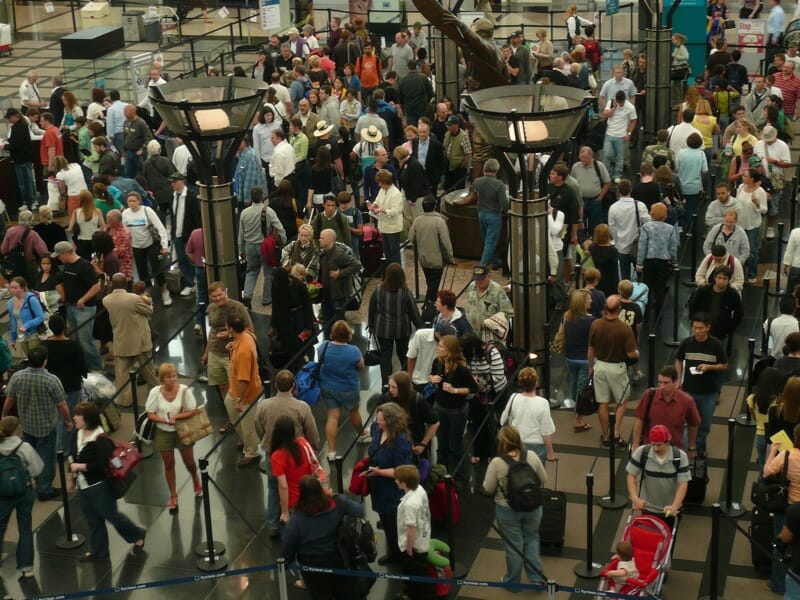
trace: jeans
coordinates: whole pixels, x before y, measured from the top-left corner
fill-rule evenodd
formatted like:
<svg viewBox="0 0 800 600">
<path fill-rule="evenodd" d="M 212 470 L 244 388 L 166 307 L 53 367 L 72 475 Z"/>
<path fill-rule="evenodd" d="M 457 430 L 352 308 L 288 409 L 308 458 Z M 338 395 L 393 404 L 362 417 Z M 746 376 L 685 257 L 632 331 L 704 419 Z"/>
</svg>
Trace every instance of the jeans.
<svg viewBox="0 0 800 600">
<path fill-rule="evenodd" d="M 607 223 L 607 213 L 603 211 L 602 205 L 602 201 L 598 199 L 584 199 L 584 214 L 588 223 L 588 232 L 591 235 L 597 225 Z"/>
<path fill-rule="evenodd" d="M 280 520 L 281 510 L 279 494 L 278 481 L 271 471 L 271 465 L 270 454 L 266 455 L 265 469 L 268 485 L 266 519 L 268 527 L 273 528 L 280 528 Z"/>
<path fill-rule="evenodd" d="M 576 400 L 580 391 L 587 385 L 588 379 L 588 360 L 581 360 L 565 359 L 568 374 L 569 386 L 568 390 L 569 396 L 572 400 Z"/>
<path fill-rule="evenodd" d="M 757 278 L 758 274 L 758 260 L 760 237 L 760 227 L 755 228 L 750 230 L 746 230 L 746 232 L 750 247 L 750 253 L 747 265 L 747 277 L 751 279 Z"/>
<path fill-rule="evenodd" d="M 393 371 L 393 367 L 392 350 L 395 349 L 398 358 L 401 366 L 401 370 L 405 369 L 406 356 L 408 348 L 409 337 L 395 338 L 381 338 L 377 339 L 380 349 L 380 367 L 382 384 L 387 384 L 389 377 Z"/>
<path fill-rule="evenodd" d="M 463 441 L 465 428 L 468 418 L 469 407 L 466 403 L 462 409 L 446 409 L 437 404 L 439 415 L 439 426 L 437 433 L 438 451 L 437 462 L 446 465 L 449 471 L 453 473 L 453 477 L 458 480 L 465 480 L 463 463 L 457 471 L 450 470 L 460 463 L 464 452 L 463 447 Z"/>
<path fill-rule="evenodd" d="M 208 287 L 207 276 L 205 267 L 199 267 L 195 266 L 195 281 L 197 289 L 196 302 L 196 308 L 199 308 L 202 303 L 207 309 L 209 302 Z M 204 320 L 205 310 L 203 313 L 197 312 L 195 316 L 195 324 L 203 326 Z"/>
<path fill-rule="evenodd" d="M 701 417 L 701 423 L 699 427 L 696 443 L 698 449 L 706 450 L 706 440 L 710 431 L 717 397 L 717 392 L 702 394 L 697 394 L 689 392 L 694 400 Z"/>
<path fill-rule="evenodd" d="M 661 259 L 646 259 L 644 263 L 641 280 L 649 287 L 649 301 L 653 311 L 651 312 L 649 306 L 646 315 L 650 314 L 649 318 L 651 323 L 655 323 L 661 313 L 666 295 L 670 272 L 669 261 Z"/>
<path fill-rule="evenodd" d="M 618 255 L 618 259 L 620 270 L 620 280 L 626 279 L 630 280 L 632 268 L 635 264 L 636 257 L 632 257 L 631 255 L 619 253 Z"/>
<path fill-rule="evenodd" d="M 138 173 L 139 169 L 139 156 L 136 151 L 125 150 L 125 162 L 124 169 L 125 177 L 129 178 L 134 179 Z"/>
<path fill-rule="evenodd" d="M 129 543 L 133 543 L 143 538 L 145 530 L 137 526 L 126 516 L 118 511 L 117 503 L 107 482 L 104 480 L 99 483 L 79 491 L 79 501 L 89 532 L 89 553 L 99 557 L 107 557 L 109 553 L 109 542 L 106 521 L 112 524 L 123 539 Z"/>
<path fill-rule="evenodd" d="M 613 179 L 622 177 L 623 164 L 625 148 L 625 141 L 624 137 L 615 137 L 607 135 L 604 137 L 603 150 L 604 162 Z"/>
<path fill-rule="evenodd" d="M 62 450 L 66 457 L 71 453 L 72 443 L 75 433 L 75 428 L 67 432 L 63 419 L 59 418 L 56 424 L 56 430 L 57 434 L 56 443 L 56 448 Z M 81 390 L 66 392 L 67 403 L 70 415 L 74 415 L 74 407 L 80 402 L 82 394 Z"/>
<path fill-rule="evenodd" d="M 0 498 L 0 546 L 5 535 L 12 511 L 16 509 L 16 513 L 18 533 L 18 539 L 16 551 L 17 570 L 29 570 L 33 568 L 34 562 L 34 546 L 32 528 L 32 510 L 35 498 L 33 488 L 29 486 L 27 491 L 24 495 L 17 498 Z"/>
<path fill-rule="evenodd" d="M 440 285 L 443 272 L 443 268 L 432 268 L 422 267 L 426 282 L 426 287 L 425 302 L 435 303 L 436 297 Z"/>
<path fill-rule="evenodd" d="M 187 255 L 185 249 L 188 237 L 175 237 L 173 241 L 178 263 L 178 265 L 185 283 L 188 286 L 195 286 L 195 273 L 194 266 Z"/>
<path fill-rule="evenodd" d="M 77 336 L 77 339 L 83 351 L 87 365 L 89 371 L 103 370 L 103 363 L 97 345 L 93 336 L 93 322 L 96 312 L 96 306 L 85 306 L 82 310 L 73 304 L 67 304 L 66 308 L 67 312 L 67 320 L 71 337 Z"/>
<path fill-rule="evenodd" d="M 20 202 L 23 203 L 30 209 L 37 198 L 37 195 L 34 183 L 33 163 L 14 163 L 15 176 L 19 195 Z"/>
<path fill-rule="evenodd" d="M 245 248 L 246 252 L 247 264 L 246 274 L 244 288 L 244 295 L 250 298 L 253 297 L 254 290 L 258 276 L 259 270 L 263 273 L 262 290 L 262 304 L 266 305 L 272 303 L 271 294 L 271 279 L 273 268 L 264 264 L 260 254 L 260 244 L 247 242 Z"/>
<path fill-rule="evenodd" d="M 755 444 L 757 455 L 758 472 L 759 474 L 758 478 L 760 481 L 763 477 L 763 468 L 765 463 L 767 443 L 766 435 L 761 434 L 757 434 L 755 438 Z"/>
<path fill-rule="evenodd" d="M 796 577 L 800 580 L 800 575 L 794 573 L 794 577 L 787 572 L 785 579 L 785 593 L 784 600 L 794 600 L 800 598 L 800 582 L 799 582 L 793 578 Z"/>
<path fill-rule="evenodd" d="M 56 443 L 57 435 L 55 426 L 50 433 L 41 437 L 37 437 L 27 433 L 23 433 L 23 440 L 31 445 L 36 451 L 44 463 L 43 469 L 36 479 L 37 483 L 37 494 L 40 499 L 49 495 L 53 492 L 53 479 L 55 474 L 56 460 Z M 59 413 L 58 418 L 62 418 Z"/>
<path fill-rule="evenodd" d="M 530 512 L 516 512 L 509 507 L 496 504 L 495 509 L 498 526 L 510 543 L 505 543 L 505 548 L 507 572 L 502 579 L 504 583 L 520 583 L 523 566 L 530 581 L 535 583 L 545 580 L 539 554 L 539 528 L 543 512 L 541 506 Z M 520 550 L 524 558 L 515 550 Z M 512 548 L 511 543 L 516 549 Z"/>
<path fill-rule="evenodd" d="M 401 253 L 401 239 L 402 235 L 400 232 L 388 234 L 382 232 L 384 254 L 388 264 L 395 262 L 395 263 L 402 264 Z"/>
<path fill-rule="evenodd" d="M 481 264 L 491 267 L 499 265 L 500 262 L 497 256 L 497 248 L 502 230 L 503 218 L 502 213 L 498 213 L 485 211 L 478 211 L 478 220 L 480 228 L 481 237 L 483 241 L 483 251 L 481 257 Z"/>
<path fill-rule="evenodd" d="M 692 194 L 685 193 L 684 195 L 686 203 L 686 213 L 685 211 L 686 218 L 692 221 L 691 227 L 694 228 L 695 226 L 693 222 L 695 216 L 698 212 L 699 207 L 700 203 L 700 193 Z M 700 229 L 700 223 L 696 226 Z M 697 218 L 700 218 L 699 214 Z"/>
<path fill-rule="evenodd" d="M 328 338 L 330 333 L 330 329 L 334 322 L 345 319 L 345 307 L 347 303 L 347 298 L 332 299 L 327 295 L 323 295 L 323 300 L 321 304 L 321 308 L 322 322 L 324 323 L 323 334 L 324 338 Z"/>
<path fill-rule="evenodd" d="M 121 154 L 124 152 L 123 144 L 124 146 L 124 135 L 123 131 L 118 133 L 114 133 L 112 137 L 113 143 L 118 152 Z"/>
<path fill-rule="evenodd" d="M 773 549 L 772 565 L 770 581 L 770 585 L 773 592 L 778 593 L 784 593 L 786 585 L 785 583 L 789 578 L 787 572 L 788 564 L 778 561 L 778 549 Z M 786 519 L 785 513 L 776 513 L 774 516 L 774 530 L 776 538 L 779 535 L 785 523 Z M 800 598 L 800 596 L 795 596 L 787 595 L 786 598 Z"/>
<path fill-rule="evenodd" d="M 546 465 L 547 453 L 547 446 L 543 443 L 541 444 L 526 444 L 527 449 L 535 453 L 542 463 L 544 465 Z"/>
</svg>

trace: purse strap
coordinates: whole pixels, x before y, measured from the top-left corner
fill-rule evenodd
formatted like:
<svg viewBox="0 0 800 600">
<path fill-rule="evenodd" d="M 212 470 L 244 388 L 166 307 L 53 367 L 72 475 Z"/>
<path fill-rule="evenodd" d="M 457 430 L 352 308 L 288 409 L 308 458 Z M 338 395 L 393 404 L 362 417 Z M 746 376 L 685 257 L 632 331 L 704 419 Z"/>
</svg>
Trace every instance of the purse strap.
<svg viewBox="0 0 800 600">
<path fill-rule="evenodd" d="M 304 437 L 302 446 L 306 454 L 309 464 L 315 468 L 321 466 L 317 456 L 315 452 L 308 441 Z"/>
</svg>

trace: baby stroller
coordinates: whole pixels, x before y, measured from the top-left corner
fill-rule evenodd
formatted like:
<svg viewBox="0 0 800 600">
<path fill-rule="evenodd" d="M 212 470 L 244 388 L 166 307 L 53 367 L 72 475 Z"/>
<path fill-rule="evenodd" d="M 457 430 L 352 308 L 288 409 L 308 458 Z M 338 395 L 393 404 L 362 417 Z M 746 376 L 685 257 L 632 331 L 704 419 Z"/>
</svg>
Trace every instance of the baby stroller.
<svg viewBox="0 0 800 600">
<path fill-rule="evenodd" d="M 617 590 L 613 589 L 616 583 L 612 578 L 602 577 L 598 591 L 609 591 L 641 597 L 658 596 L 669 565 L 675 529 L 670 530 L 664 521 L 654 516 L 648 515 L 630 516 L 623 535 L 623 540 L 630 542 L 633 547 L 634 560 L 639 573 L 637 578 L 630 577 Z M 619 560 L 613 559 L 607 569 L 615 569 Z"/>
</svg>

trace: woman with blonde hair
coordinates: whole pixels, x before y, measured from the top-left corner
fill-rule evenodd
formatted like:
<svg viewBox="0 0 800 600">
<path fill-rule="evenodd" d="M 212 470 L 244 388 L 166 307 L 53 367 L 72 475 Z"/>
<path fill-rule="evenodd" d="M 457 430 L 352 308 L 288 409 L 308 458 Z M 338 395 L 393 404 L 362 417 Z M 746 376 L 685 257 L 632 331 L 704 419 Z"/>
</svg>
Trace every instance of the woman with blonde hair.
<svg viewBox="0 0 800 600">
<path fill-rule="evenodd" d="M 87 260 L 90 260 L 92 253 L 92 235 L 97 231 L 105 228 L 105 222 L 101 210 L 96 207 L 93 194 L 87 190 L 81 190 L 79 195 L 80 203 L 80 209 L 73 212 L 70 217 L 68 229 L 73 235 L 78 255 Z"/>
<path fill-rule="evenodd" d="M 697 104 L 702 98 L 696 86 L 692 85 L 687 88 L 685 93 L 683 102 L 679 105 L 677 119 L 678 123 L 684 122 L 682 120 L 684 110 L 688 109 L 695 110 Z"/>
<path fill-rule="evenodd" d="M 463 454 L 463 435 L 468 417 L 469 407 L 468 397 L 478 391 L 477 385 L 468 367 L 458 338 L 453 335 L 445 335 L 439 340 L 437 348 L 437 357 L 433 362 L 429 379 L 436 389 L 433 399 L 440 418 L 440 426 L 437 432 L 438 450 L 438 462 L 445 465 L 457 480 L 465 480 L 463 467 L 453 470 L 456 465 L 460 465 Z"/>
<path fill-rule="evenodd" d="M 63 226 L 54 221 L 52 209 L 48 205 L 43 205 L 38 208 L 39 218 L 39 222 L 33 227 L 33 231 L 37 233 L 43 240 L 49 251 L 53 252 L 55 244 L 61 241 L 67 241 L 67 236 L 66 231 Z M 20 216 L 26 212 L 31 215 L 32 222 L 32 214 L 28 211 L 22 210 Z"/>
<path fill-rule="evenodd" d="M 369 448 L 370 466 L 364 474 L 367 479 L 373 508 L 378 513 L 386 538 L 386 552 L 377 562 L 382 565 L 400 561 L 401 557 L 397 536 L 397 508 L 404 493 L 395 486 L 395 467 L 412 464 L 413 459 L 410 433 L 408 429 L 407 414 L 404 408 L 394 402 L 388 402 L 377 406 L 375 420 L 371 427 L 372 439 Z"/>
<path fill-rule="evenodd" d="M 195 496 L 202 497 L 202 489 L 193 454 L 193 445 L 184 445 L 177 436 L 176 421 L 189 418 L 200 412 L 193 392 L 187 385 L 178 383 L 177 367 L 170 363 L 162 363 L 158 372 L 159 385 L 151 389 L 146 402 L 145 411 L 149 419 L 155 423 L 155 435 L 152 448 L 160 453 L 164 465 L 165 477 L 170 494 L 168 509 L 173 512 L 178 510 L 174 450 L 178 449 L 184 464 L 192 477 Z"/>
<path fill-rule="evenodd" d="M 567 370 L 569 397 L 575 401 L 579 393 L 586 385 L 588 381 L 588 357 L 589 335 L 591 325 L 595 318 L 588 312 L 592 302 L 591 292 L 585 289 L 573 290 L 570 298 L 569 307 L 559 328 L 559 333 L 564 335 L 564 353 Z M 583 422 L 583 417 L 576 412 L 573 429 L 577 434 L 590 430 L 591 426 Z"/>
<path fill-rule="evenodd" d="M 581 27 L 592 26 L 592 22 L 579 16 L 578 13 L 578 6 L 575 2 L 568 5 L 566 10 L 565 21 L 567 29 L 567 37 L 568 47 L 571 48 L 575 45 L 580 42 L 581 37 Z"/>
<path fill-rule="evenodd" d="M 650 212 L 651 221 L 642 225 L 640 232 L 636 270 L 641 276 L 644 283 L 648 285 L 650 291 L 649 295 L 654 307 L 653 318 L 655 322 L 660 314 L 666 294 L 667 281 L 671 271 L 671 265 L 677 264 L 678 232 L 675 226 L 666 223 L 667 207 L 663 202 L 657 202 L 652 205 Z"/>
<path fill-rule="evenodd" d="M 596 226 L 594 230 L 593 241 L 588 248 L 589 253 L 591 254 L 594 267 L 600 271 L 601 275 L 601 279 L 597 287 L 600 290 L 608 297 L 617 293 L 617 287 L 619 280 L 619 269 L 618 252 L 615 246 L 610 243 L 612 242 L 609 225 L 602 223 Z"/>
<path fill-rule="evenodd" d="M 501 428 L 498 434 L 498 455 L 489 463 L 482 486 L 485 493 L 494 497 L 496 520 L 505 540 L 506 574 L 501 578 L 504 583 L 520 584 L 523 565 L 530 583 L 544 583 L 544 575 L 539 553 L 539 529 L 543 511 L 541 506 L 526 512 L 512 510 L 506 496 L 510 466 L 517 462 L 526 461 L 534 471 L 542 487 L 547 482 L 547 476 L 544 466 L 535 452 L 526 449 L 521 439 L 519 431 L 513 426 L 508 425 Z"/>
<path fill-rule="evenodd" d="M 542 28 L 537 30 L 535 35 L 538 41 L 531 46 L 531 54 L 537 60 L 536 72 L 540 73 L 545 69 L 552 68 L 554 47 L 552 42 L 548 40 L 548 34 L 547 30 Z"/>
<path fill-rule="evenodd" d="M 702 98 L 696 103 L 695 110 L 695 116 L 691 124 L 699 131 L 702 137 L 707 160 L 710 161 L 713 147 L 713 136 L 719 134 L 721 130 L 717 119 L 712 113 L 710 104 L 707 99 Z"/>
<path fill-rule="evenodd" d="M 71 163 L 63 156 L 57 156 L 54 161 L 56 182 L 59 187 L 62 198 L 66 195 L 66 209 L 70 218 L 75 210 L 79 207 L 81 202 L 79 193 L 83 190 L 88 190 L 85 178 L 81 166 L 76 163 Z"/>
<path fill-rule="evenodd" d="M 297 230 L 297 239 L 284 246 L 281 252 L 281 265 L 286 269 L 290 269 L 297 264 L 302 265 L 306 269 L 309 280 L 315 280 L 318 274 L 319 248 L 318 242 L 314 238 L 312 226 L 307 223 L 302 223 Z"/>
</svg>

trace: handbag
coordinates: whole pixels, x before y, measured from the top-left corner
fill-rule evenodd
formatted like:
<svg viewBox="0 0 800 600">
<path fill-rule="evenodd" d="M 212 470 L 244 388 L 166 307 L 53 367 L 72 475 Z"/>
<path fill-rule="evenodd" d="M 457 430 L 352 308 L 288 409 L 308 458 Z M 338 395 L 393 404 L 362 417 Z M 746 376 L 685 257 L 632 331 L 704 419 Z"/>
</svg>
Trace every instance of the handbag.
<svg viewBox="0 0 800 600">
<path fill-rule="evenodd" d="M 635 216 L 636 218 L 637 233 L 628 253 L 628 256 L 631 257 L 633 262 L 636 262 L 638 255 L 638 246 L 640 237 L 641 229 L 641 225 L 638 208 L 638 200 L 634 199 Z"/>
<path fill-rule="evenodd" d="M 371 336 L 371 341 L 374 341 L 376 348 L 367 350 L 364 355 L 365 366 L 375 366 L 380 364 L 380 346 L 378 342 L 376 337 Z"/>
<path fill-rule="evenodd" d="M 367 478 L 362 475 L 369 465 L 372 457 L 365 456 L 354 465 L 349 486 L 348 488 L 349 492 L 358 496 L 365 497 L 369 495 L 369 487 Z"/>
<path fill-rule="evenodd" d="M 561 326 L 555 336 L 550 346 L 550 352 L 553 354 L 562 355 L 565 349 L 565 336 L 564 323 L 562 322 Z"/>
<path fill-rule="evenodd" d="M 673 81 L 681 81 L 685 79 L 689 73 L 689 69 L 688 65 L 680 65 L 676 66 L 672 66 L 670 69 L 670 79 Z"/>
<path fill-rule="evenodd" d="M 336 196 L 341 192 L 345 191 L 345 184 L 343 180 L 339 177 L 335 169 L 331 171 L 330 184 L 330 193 L 335 196 Z"/>
<path fill-rule="evenodd" d="M 306 439 L 302 445 L 302 446 L 312 470 L 310 474 L 314 476 L 321 484 L 326 494 L 333 495 L 333 492 L 330 486 L 327 473 L 321 465 L 315 452 Z"/>
<path fill-rule="evenodd" d="M 148 212 L 148 207 L 144 206 L 143 209 L 145 213 L 147 225 L 147 230 L 150 234 L 153 240 L 153 244 L 162 247 L 162 242 L 160 233 L 158 229 L 152 222 L 150 216 L 150 212 Z"/>
<path fill-rule="evenodd" d="M 321 367 L 331 342 L 327 342 L 318 362 L 316 361 L 308 361 L 298 372 L 295 378 L 295 395 L 298 399 L 302 400 L 311 406 L 316 405 L 321 395 L 320 378 Z"/>
<path fill-rule="evenodd" d="M 768 163 L 769 156 L 768 151 L 768 144 L 764 143 L 764 147 L 765 157 L 767 160 L 769 172 L 769 179 L 773 189 L 776 191 L 780 191 L 784 189 L 786 183 L 785 178 L 785 174 L 783 168 Z"/>
<path fill-rule="evenodd" d="M 593 381 L 590 379 L 586 387 L 579 392 L 575 407 L 576 413 L 582 416 L 589 416 L 595 414 L 598 410 L 599 407 L 595 395 L 595 391 L 593 385 Z"/>
<path fill-rule="evenodd" d="M 188 418 L 176 420 L 175 426 L 177 435 L 181 443 L 186 446 L 191 445 L 212 433 L 212 427 L 207 414 L 206 405 L 204 404 L 196 408 L 196 412 Z"/>
<path fill-rule="evenodd" d="M 785 451 L 784 460 L 784 464 L 782 472 L 764 478 L 759 482 L 754 482 L 751 491 L 751 500 L 756 507 L 762 508 L 772 513 L 785 513 L 789 505 L 788 495 L 790 483 L 788 479 L 788 473 L 789 451 Z"/>
</svg>

